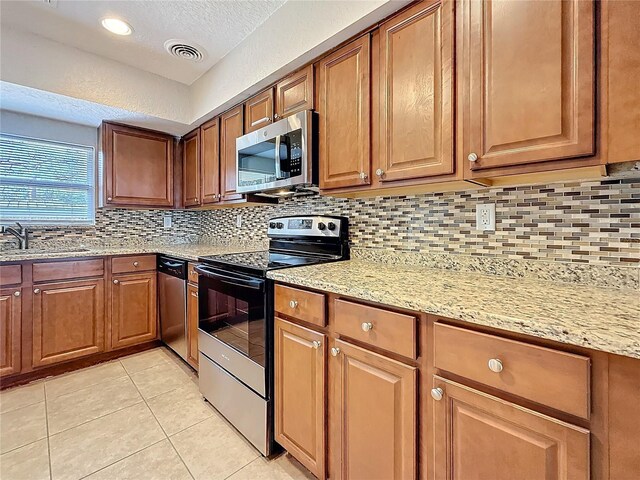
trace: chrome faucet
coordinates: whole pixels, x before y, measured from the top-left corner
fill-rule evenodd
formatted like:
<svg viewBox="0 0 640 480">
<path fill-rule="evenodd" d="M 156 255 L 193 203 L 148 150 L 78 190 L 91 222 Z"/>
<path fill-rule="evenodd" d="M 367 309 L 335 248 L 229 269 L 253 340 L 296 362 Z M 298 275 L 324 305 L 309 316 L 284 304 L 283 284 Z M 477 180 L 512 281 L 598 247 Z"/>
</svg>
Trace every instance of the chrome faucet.
<svg viewBox="0 0 640 480">
<path fill-rule="evenodd" d="M 22 251 L 28 249 L 29 241 L 29 231 L 18 222 L 16 222 L 17 228 L 2 226 L 0 228 L 0 233 L 8 233 L 14 236 L 18 239 L 19 243 L 19 247 Z"/>
</svg>

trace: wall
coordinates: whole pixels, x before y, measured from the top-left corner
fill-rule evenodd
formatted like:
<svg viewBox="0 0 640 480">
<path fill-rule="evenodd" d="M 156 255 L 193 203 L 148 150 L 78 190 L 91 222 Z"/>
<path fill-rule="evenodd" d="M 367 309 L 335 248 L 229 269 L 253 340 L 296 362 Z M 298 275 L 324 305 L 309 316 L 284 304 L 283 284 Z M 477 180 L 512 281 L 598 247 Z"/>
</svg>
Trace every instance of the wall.
<svg viewBox="0 0 640 480">
<path fill-rule="evenodd" d="M 61 121 L 3 110 L 0 110 L 0 132 L 34 138 L 81 145 L 91 146 L 97 151 L 98 130 L 94 127 Z"/>
<path fill-rule="evenodd" d="M 352 246 L 418 252 L 445 252 L 457 255 L 483 256 L 609 265 L 640 265 L 640 178 L 628 179 L 505 188 L 483 189 L 474 191 L 365 199 L 342 199 L 327 197 L 290 199 L 281 205 L 238 209 L 227 209 L 203 212 L 201 231 L 204 235 L 220 235 L 240 239 L 264 239 L 266 220 L 273 216 L 308 212 L 349 216 Z M 496 202 L 497 232 L 480 232 L 475 230 L 475 204 Z M 241 214 L 243 226 L 236 228 L 236 214 Z"/>
</svg>

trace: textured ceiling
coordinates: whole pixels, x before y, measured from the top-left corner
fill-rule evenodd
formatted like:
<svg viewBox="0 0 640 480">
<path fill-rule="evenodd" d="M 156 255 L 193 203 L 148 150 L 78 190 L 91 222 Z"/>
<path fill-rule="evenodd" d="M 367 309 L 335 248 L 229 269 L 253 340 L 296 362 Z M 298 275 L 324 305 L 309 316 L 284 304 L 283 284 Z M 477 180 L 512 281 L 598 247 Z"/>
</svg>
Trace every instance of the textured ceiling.
<svg viewBox="0 0 640 480">
<path fill-rule="evenodd" d="M 25 30 L 64 44 L 115 60 L 185 84 L 189 85 L 210 68 L 250 34 L 281 6 L 286 0 L 205 0 L 141 1 L 59 0 L 49 5 L 42 0 L 1 0 L 0 5 L 0 20 L 2 25 Z M 193 42 L 205 49 L 207 57 L 199 63 L 172 57 L 164 49 L 165 41 L 175 38 Z M 114 16 L 125 20 L 132 25 L 134 31 L 130 36 L 122 37 L 109 33 L 101 27 L 100 20 L 108 16 Z"/>
</svg>

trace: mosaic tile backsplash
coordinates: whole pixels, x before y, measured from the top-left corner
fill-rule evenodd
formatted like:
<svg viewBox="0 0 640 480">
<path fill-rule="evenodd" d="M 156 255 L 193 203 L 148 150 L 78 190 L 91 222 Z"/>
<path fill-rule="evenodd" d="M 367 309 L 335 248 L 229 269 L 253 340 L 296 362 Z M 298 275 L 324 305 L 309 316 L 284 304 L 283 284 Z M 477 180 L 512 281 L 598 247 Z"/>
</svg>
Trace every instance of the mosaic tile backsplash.
<svg viewBox="0 0 640 480">
<path fill-rule="evenodd" d="M 465 255 L 594 264 L 599 265 L 640 266 L 640 178 L 502 188 L 488 188 L 472 191 L 361 199 L 345 199 L 319 196 L 288 199 L 278 205 L 201 211 L 175 211 L 110 209 L 97 211 L 95 227 L 70 227 L 35 229 L 32 234 L 33 247 L 55 241 L 102 242 L 110 244 L 127 241 L 154 242 L 180 242 L 217 240 L 221 237 L 230 241 L 265 240 L 267 218 L 278 215 L 318 213 L 349 216 L 351 224 L 351 243 L 354 247 L 417 252 L 440 252 Z M 475 229 L 475 208 L 477 203 L 496 203 L 496 232 L 480 232 Z M 172 216 L 173 226 L 167 229 L 163 228 L 163 217 L 168 214 Z M 12 240 L 9 236 L 2 236 L 0 248 L 7 248 Z M 235 227 L 238 214 L 242 215 L 242 228 Z"/>
</svg>

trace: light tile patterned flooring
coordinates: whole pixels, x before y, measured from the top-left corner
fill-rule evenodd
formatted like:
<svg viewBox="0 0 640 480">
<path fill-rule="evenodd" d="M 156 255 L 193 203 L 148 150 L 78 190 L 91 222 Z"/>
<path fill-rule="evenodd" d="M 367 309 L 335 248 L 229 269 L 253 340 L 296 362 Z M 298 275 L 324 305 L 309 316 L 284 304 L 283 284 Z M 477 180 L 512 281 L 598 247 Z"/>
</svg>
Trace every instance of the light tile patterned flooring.
<svg viewBox="0 0 640 480">
<path fill-rule="evenodd" d="M 185 479 L 274 480 L 313 479 L 310 473 L 287 454 L 267 461 L 219 414 L 200 397 L 195 373 L 168 349 L 158 348 L 149 351 L 12 389 L 0 393 L 0 479 L 5 480 L 68 480 L 85 478 L 92 480 L 180 480 Z"/>
</svg>

